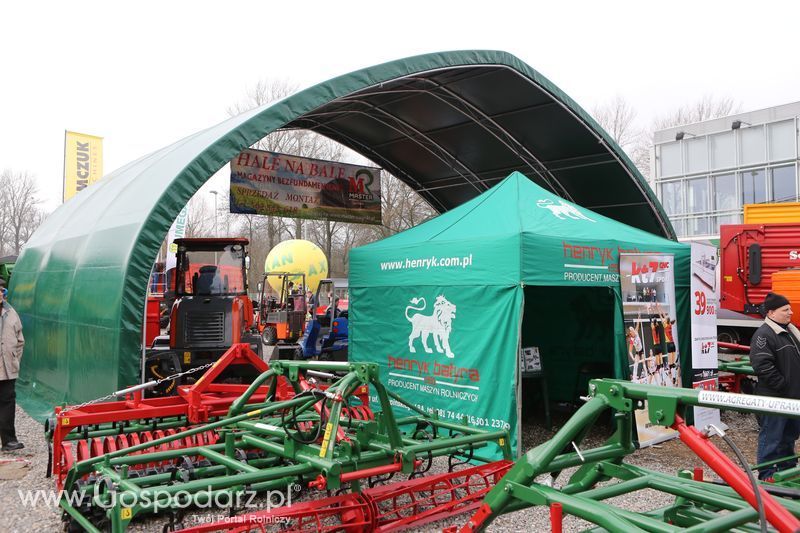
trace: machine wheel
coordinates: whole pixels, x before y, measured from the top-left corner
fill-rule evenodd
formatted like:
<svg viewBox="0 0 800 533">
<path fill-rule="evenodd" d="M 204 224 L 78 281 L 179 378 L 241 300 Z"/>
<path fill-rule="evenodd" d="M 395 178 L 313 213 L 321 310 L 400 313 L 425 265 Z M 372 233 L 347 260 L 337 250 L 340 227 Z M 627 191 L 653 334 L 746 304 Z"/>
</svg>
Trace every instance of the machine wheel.
<svg viewBox="0 0 800 533">
<path fill-rule="evenodd" d="M 303 349 L 301 346 L 297 346 L 293 351 L 292 355 L 292 359 L 298 361 L 302 361 L 306 360 Z"/>
<path fill-rule="evenodd" d="M 146 381 L 162 379 L 168 376 L 182 371 L 182 366 L 177 353 L 172 351 L 159 351 L 147 355 L 145 361 L 145 370 L 144 375 Z M 182 384 L 182 377 L 174 380 L 160 384 L 146 393 L 148 397 L 155 397 L 170 396 L 177 393 L 177 387 Z"/>
<path fill-rule="evenodd" d="M 718 342 L 724 342 L 734 344 L 740 344 L 740 335 L 736 329 L 725 327 L 727 328 L 720 328 L 718 331 Z"/>
<path fill-rule="evenodd" d="M 272 346 L 276 345 L 278 340 L 277 336 L 277 332 L 276 328 L 272 327 L 266 327 L 262 333 L 262 340 L 264 344 L 268 346 Z"/>
</svg>

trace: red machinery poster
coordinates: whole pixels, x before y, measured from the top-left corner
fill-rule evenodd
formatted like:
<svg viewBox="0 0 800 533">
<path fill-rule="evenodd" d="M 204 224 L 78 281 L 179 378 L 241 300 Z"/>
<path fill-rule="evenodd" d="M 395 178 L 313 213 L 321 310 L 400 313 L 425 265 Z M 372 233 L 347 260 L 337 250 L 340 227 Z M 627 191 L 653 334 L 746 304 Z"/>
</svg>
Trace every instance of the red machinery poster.
<svg viewBox="0 0 800 533">
<path fill-rule="evenodd" d="M 681 387 L 681 369 L 678 349 L 674 279 L 674 256 L 663 254 L 624 254 L 620 255 L 620 278 L 626 340 L 630 377 L 632 382 L 668 387 Z M 637 428 L 640 446 L 648 446 L 672 438 L 678 434 L 673 430 L 653 425 L 649 422 L 647 410 L 636 410 Z"/>
</svg>

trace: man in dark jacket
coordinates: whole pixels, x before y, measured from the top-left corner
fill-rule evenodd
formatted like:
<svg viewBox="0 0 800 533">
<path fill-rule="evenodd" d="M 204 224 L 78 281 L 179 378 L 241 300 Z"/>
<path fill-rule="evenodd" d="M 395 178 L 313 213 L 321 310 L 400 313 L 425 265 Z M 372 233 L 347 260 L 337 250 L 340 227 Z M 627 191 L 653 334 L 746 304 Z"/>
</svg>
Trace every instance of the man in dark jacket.
<svg viewBox="0 0 800 533">
<path fill-rule="evenodd" d="M 766 316 L 765 323 L 753 334 L 750 355 L 752 365 L 758 378 L 757 394 L 761 395 L 800 399 L 800 331 L 791 323 L 792 311 L 790 303 L 785 296 L 769 292 L 765 298 L 764 305 Z M 800 436 L 800 420 L 764 414 L 761 418 L 761 424 L 758 441 L 757 460 L 758 464 L 795 455 L 795 442 Z M 759 478 L 763 480 L 771 477 L 776 471 L 796 466 L 796 459 L 791 459 L 759 470 Z"/>
</svg>

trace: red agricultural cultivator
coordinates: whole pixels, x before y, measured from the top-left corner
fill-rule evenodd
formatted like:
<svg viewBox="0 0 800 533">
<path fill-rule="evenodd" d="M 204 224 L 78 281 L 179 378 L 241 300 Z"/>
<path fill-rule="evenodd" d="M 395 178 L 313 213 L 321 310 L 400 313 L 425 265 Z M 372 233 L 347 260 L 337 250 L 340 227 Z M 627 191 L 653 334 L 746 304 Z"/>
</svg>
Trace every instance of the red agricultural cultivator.
<svg viewBox="0 0 800 533">
<path fill-rule="evenodd" d="M 255 494 L 283 490 L 290 500 L 297 490 L 350 492 L 319 501 L 288 506 L 302 531 L 321 520 L 348 524 L 355 520 L 371 529 L 393 523 L 423 523 L 443 517 L 440 507 L 447 501 L 449 514 L 476 509 L 479 501 L 510 463 L 486 465 L 428 478 L 422 477 L 437 456 L 447 456 L 460 465 L 468 461 L 488 464 L 499 449 L 508 461 L 511 454 L 507 431 L 491 432 L 437 419 L 384 388 L 378 379 L 378 365 L 361 363 L 274 361 L 268 367 L 244 344 L 234 346 L 193 385 L 178 387 L 178 396 L 144 399 L 138 390 L 124 400 L 59 409 L 48 426 L 53 452 L 52 470 L 58 487 L 65 490 L 60 502 L 70 527 L 93 531 L 122 531 L 138 516 L 158 513 L 169 517 L 168 529 L 177 530 L 186 512 L 211 505 L 235 512 Z M 250 364 L 263 371 L 251 385 L 214 384 L 214 379 L 231 364 Z M 402 473 L 410 479 L 398 485 L 374 487 L 375 482 Z M 391 404 L 402 404 L 414 414 L 400 418 L 394 416 Z"/>
</svg>

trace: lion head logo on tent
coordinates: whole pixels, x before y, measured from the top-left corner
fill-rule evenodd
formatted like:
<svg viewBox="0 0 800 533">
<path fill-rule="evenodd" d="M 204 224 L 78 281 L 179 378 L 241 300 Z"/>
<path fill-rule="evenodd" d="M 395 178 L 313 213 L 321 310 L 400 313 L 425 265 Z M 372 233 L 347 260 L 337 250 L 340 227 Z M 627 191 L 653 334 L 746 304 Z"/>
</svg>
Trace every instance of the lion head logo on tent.
<svg viewBox="0 0 800 533">
<path fill-rule="evenodd" d="M 437 352 L 443 353 L 450 358 L 454 357 L 450 344 L 450 334 L 452 330 L 452 323 L 456 315 L 456 306 L 447 300 L 443 295 L 438 295 L 434 304 L 432 315 L 426 315 L 420 314 L 427 306 L 425 298 L 414 298 L 410 300 L 410 305 L 406 306 L 405 315 L 413 327 L 408 339 L 409 351 L 415 354 L 414 340 L 420 337 L 425 353 L 432 353 L 432 349 L 427 345 L 428 337 L 432 335 Z M 409 316 L 409 311 L 417 311 L 416 315 Z"/>
<path fill-rule="evenodd" d="M 562 220 L 565 220 L 565 217 L 576 220 L 580 219 L 595 222 L 594 220 L 586 216 L 575 207 L 559 199 L 559 204 L 555 204 L 551 199 L 542 199 L 536 202 L 538 207 L 550 210 L 553 215 Z"/>
</svg>

